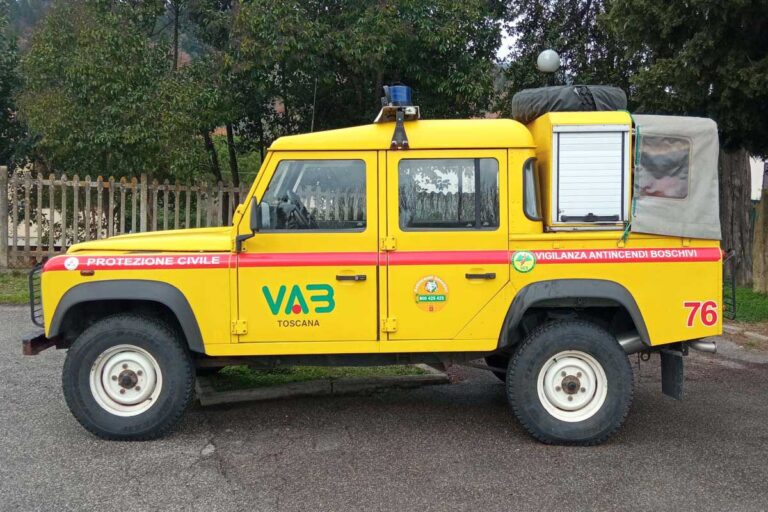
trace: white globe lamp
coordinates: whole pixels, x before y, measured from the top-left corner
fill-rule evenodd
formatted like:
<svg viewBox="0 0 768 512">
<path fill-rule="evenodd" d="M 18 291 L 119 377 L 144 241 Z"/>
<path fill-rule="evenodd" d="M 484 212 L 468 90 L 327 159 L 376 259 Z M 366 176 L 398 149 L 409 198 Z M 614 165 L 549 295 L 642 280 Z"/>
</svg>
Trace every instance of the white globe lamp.
<svg viewBox="0 0 768 512">
<path fill-rule="evenodd" d="M 558 53 L 550 49 L 542 51 L 538 56 L 537 61 L 537 67 L 541 72 L 550 73 L 556 72 L 559 68 L 561 63 Z"/>
</svg>

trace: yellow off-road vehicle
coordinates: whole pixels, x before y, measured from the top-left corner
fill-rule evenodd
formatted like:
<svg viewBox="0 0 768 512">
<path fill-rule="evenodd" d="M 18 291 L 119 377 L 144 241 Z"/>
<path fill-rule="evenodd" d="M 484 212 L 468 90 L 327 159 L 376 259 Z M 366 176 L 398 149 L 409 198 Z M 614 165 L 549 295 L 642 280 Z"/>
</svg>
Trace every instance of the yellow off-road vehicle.
<svg viewBox="0 0 768 512">
<path fill-rule="evenodd" d="M 63 393 L 74 416 L 90 432 L 107 439 L 148 439 L 164 435 L 175 425 L 192 400 L 196 369 L 245 364 L 258 368 L 292 365 L 454 364 L 482 359 L 506 385 L 507 396 L 517 418 L 534 437 L 546 443 L 597 444 L 615 433 L 627 415 L 633 395 L 633 372 L 627 354 L 661 352 L 663 392 L 678 398 L 682 396 L 683 358 L 689 347 L 712 351 L 715 345 L 700 338 L 721 334 L 723 254 L 719 246 L 716 125 L 707 119 L 631 115 L 603 97 L 601 88 L 567 87 L 527 91 L 517 104 L 517 119 L 421 120 L 406 87 L 391 87 L 380 116 L 372 125 L 279 138 L 270 148 L 254 184 L 227 227 L 133 234 L 78 244 L 32 273 L 33 319 L 45 332 L 24 340 L 24 353 L 35 354 L 50 346 L 68 350 L 63 369 Z"/>
</svg>

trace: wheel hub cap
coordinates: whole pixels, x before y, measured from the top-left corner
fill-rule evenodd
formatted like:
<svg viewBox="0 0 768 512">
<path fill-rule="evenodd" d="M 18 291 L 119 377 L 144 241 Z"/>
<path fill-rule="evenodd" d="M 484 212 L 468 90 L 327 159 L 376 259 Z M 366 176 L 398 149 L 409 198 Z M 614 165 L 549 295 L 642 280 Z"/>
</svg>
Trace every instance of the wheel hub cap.
<svg viewBox="0 0 768 512">
<path fill-rule="evenodd" d="M 599 362 L 589 354 L 578 351 L 565 351 L 557 354 L 546 361 L 539 374 L 537 382 L 537 391 L 542 405 L 552 416 L 563 421 L 576 422 L 585 420 L 597 413 L 605 401 L 607 393 L 607 378 L 603 369 Z"/>
<path fill-rule="evenodd" d="M 125 370 L 120 373 L 117 379 L 118 383 L 122 388 L 129 389 L 135 387 L 138 382 L 138 377 L 136 373 L 130 370 Z"/>
<path fill-rule="evenodd" d="M 119 345 L 106 350 L 98 356 L 91 369 L 90 384 L 92 394 L 97 403 L 108 412 L 120 416 L 132 416 L 140 414 L 153 405 L 162 387 L 162 375 L 158 364 L 154 357 L 145 350 L 139 347 L 131 345 Z"/>
<path fill-rule="evenodd" d="M 578 392 L 581 387 L 579 379 L 575 376 L 569 375 L 562 380 L 561 386 L 564 392 L 569 395 L 572 395 Z"/>
</svg>

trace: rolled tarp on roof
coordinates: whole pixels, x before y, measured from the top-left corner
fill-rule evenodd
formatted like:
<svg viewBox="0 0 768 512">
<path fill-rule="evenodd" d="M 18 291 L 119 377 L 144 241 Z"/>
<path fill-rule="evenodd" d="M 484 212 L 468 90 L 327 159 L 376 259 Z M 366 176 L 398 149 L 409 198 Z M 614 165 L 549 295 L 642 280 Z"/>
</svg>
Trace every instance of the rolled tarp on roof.
<svg viewBox="0 0 768 512">
<path fill-rule="evenodd" d="M 719 212 L 718 169 L 719 142 L 716 123 L 710 119 L 690 117 L 645 115 L 633 115 L 636 132 L 635 165 L 633 179 L 634 208 L 630 228 L 632 232 L 707 239 L 721 239 Z"/>
<path fill-rule="evenodd" d="M 623 90 L 615 87 L 596 85 L 569 85 L 565 86 L 554 86 L 522 90 L 514 95 L 511 101 L 510 110 L 513 119 L 524 124 L 528 124 L 540 116 L 549 112 L 604 111 L 625 110 L 627 106 L 627 97 Z"/>
</svg>

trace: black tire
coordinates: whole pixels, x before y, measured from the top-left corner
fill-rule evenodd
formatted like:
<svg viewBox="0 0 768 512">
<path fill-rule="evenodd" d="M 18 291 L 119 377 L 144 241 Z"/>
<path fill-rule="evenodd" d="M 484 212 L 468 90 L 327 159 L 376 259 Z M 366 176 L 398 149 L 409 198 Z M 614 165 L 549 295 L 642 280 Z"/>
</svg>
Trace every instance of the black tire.
<svg viewBox="0 0 768 512">
<path fill-rule="evenodd" d="M 188 351 L 177 333 L 162 321 L 149 316 L 136 314 L 118 314 L 106 318 L 92 325 L 77 338 L 67 353 L 62 375 L 63 391 L 67 404 L 75 417 L 84 428 L 98 437 L 109 440 L 151 440 L 167 434 L 178 422 L 190 404 L 193 398 L 195 375 L 194 367 Z M 91 390 L 91 370 L 101 355 L 120 345 L 131 345 L 144 351 L 154 358 L 162 378 L 162 384 L 147 409 L 133 416 L 120 416 L 100 405 Z"/>
<path fill-rule="evenodd" d="M 499 371 L 491 370 L 492 374 L 496 376 L 501 382 L 506 382 L 508 365 L 510 360 L 510 356 L 503 354 L 493 354 L 485 357 L 484 359 L 486 363 L 489 367 L 503 369 L 503 371 Z"/>
<path fill-rule="evenodd" d="M 539 441 L 549 444 L 590 445 L 600 444 L 616 433 L 623 423 L 629 411 L 633 396 L 634 381 L 632 368 L 626 355 L 613 335 L 595 324 L 580 320 L 565 320 L 546 324 L 532 331 L 516 351 L 508 367 L 507 380 L 507 396 L 517 418 L 528 432 Z M 554 409 L 555 404 L 539 397 L 538 381 L 543 368 L 555 368 L 558 360 L 553 357 L 566 351 L 576 351 L 588 355 L 601 366 L 605 376 L 605 397 L 603 402 L 594 399 L 603 388 L 598 385 L 592 386 L 587 390 L 574 382 L 566 370 L 569 381 L 563 380 L 557 392 L 567 393 L 562 397 L 572 400 L 568 395 L 587 391 L 587 400 L 593 400 L 595 409 L 591 416 L 579 421 L 566 421 L 555 416 L 547 410 L 547 406 Z M 555 381 L 562 372 L 556 372 Z M 559 414 L 564 414 L 559 410 L 554 411 Z"/>
</svg>

